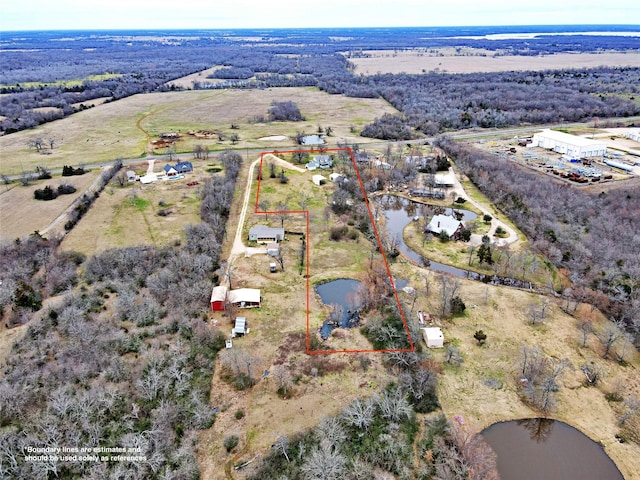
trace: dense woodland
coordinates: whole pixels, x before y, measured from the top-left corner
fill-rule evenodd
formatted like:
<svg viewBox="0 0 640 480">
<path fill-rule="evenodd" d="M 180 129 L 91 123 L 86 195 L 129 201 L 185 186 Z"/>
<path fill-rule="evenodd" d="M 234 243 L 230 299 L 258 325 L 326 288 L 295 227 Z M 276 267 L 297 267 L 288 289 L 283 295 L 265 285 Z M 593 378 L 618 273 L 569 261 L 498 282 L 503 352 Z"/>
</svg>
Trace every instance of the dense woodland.
<svg viewBox="0 0 640 480">
<path fill-rule="evenodd" d="M 241 158 L 231 152 L 220 157 L 225 172 L 207 180 L 201 190 L 201 224 L 187 226 L 184 245 L 161 249 L 150 246 L 110 249 L 85 260 L 84 256 L 57 251 L 59 239 L 45 239 L 37 235 L 0 247 L 0 264 L 3 274 L 0 299 L 4 322 L 19 323 L 30 321 L 25 337 L 15 345 L 4 367 L 0 390 L 0 478 L 46 479 L 51 478 L 168 478 L 195 479 L 199 477 L 196 459 L 196 432 L 213 424 L 215 414 L 208 402 L 214 360 L 218 350 L 224 346 L 224 335 L 201 319 L 202 305 L 206 305 L 220 260 L 220 251 Z M 139 448 L 137 455 L 146 457 L 146 461 L 96 462 L 25 462 L 26 446 L 49 447 L 122 447 Z"/>
<path fill-rule="evenodd" d="M 588 119 L 592 116 L 620 116 L 637 114 L 640 108 L 628 98 L 636 95 L 640 83 L 638 69 L 598 69 L 573 72 L 505 73 L 459 75 L 440 74 L 355 76 L 349 57 L 366 55 L 363 50 L 416 48 L 426 50 L 441 47 L 473 47 L 497 54 L 537 55 L 564 52 L 601 52 L 605 49 L 624 51 L 640 48 L 638 36 L 547 35 L 529 39 L 490 40 L 481 38 L 458 38 L 461 34 L 483 36 L 496 30 L 478 27 L 465 29 L 357 29 L 163 32 L 156 37 L 150 32 L 103 32 L 101 36 L 82 32 L 30 32 L 5 38 L 0 64 L 0 93 L 10 94 L 0 97 L 0 132 L 11 133 L 61 118 L 90 107 L 94 98 L 106 98 L 111 101 L 139 93 L 163 91 L 177 88 L 170 81 L 213 66 L 223 66 L 211 75 L 217 82 L 205 79 L 195 82 L 192 88 L 261 88 L 285 86 L 316 86 L 329 93 L 368 98 L 383 97 L 400 110 L 415 133 L 431 135 L 442 131 L 476 126 L 488 127 Z M 378 138 L 407 138 L 406 132 L 395 133 L 374 124 L 364 134 Z M 565 31 L 558 27 L 531 27 L 532 31 Z M 634 30 L 628 26 L 608 26 L 608 30 Z"/>
</svg>

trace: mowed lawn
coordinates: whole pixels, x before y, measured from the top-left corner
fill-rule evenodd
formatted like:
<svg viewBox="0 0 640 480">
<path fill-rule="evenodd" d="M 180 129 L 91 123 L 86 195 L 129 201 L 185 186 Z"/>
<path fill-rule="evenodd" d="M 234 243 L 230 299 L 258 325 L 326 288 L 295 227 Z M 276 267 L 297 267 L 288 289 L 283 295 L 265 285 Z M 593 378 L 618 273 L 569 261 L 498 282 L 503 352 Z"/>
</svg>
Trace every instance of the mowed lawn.
<svg viewBox="0 0 640 480">
<path fill-rule="evenodd" d="M 243 149 L 247 148 L 286 149 L 294 146 L 292 138 L 300 131 L 315 133 L 319 126 L 333 128 L 331 143 L 344 140 L 362 143 L 368 141 L 357 134 L 363 126 L 385 113 L 397 111 L 382 99 L 358 99 L 324 93 L 315 88 L 273 88 L 265 90 L 207 90 L 142 94 L 100 105 L 72 116 L 25 131 L 0 137 L 1 174 L 14 175 L 33 170 L 40 164 L 53 169 L 68 165 L 96 164 L 113 161 L 117 158 L 143 158 L 148 152 L 148 141 L 157 138 L 160 133 L 172 131 L 186 132 L 201 130 L 223 133 L 227 138 L 221 142 L 218 138 L 203 139 L 185 135 L 175 146 L 179 152 L 191 151 L 196 144 L 201 144 L 213 151 L 234 148 Z M 273 101 L 294 101 L 307 120 L 300 122 L 255 123 L 255 117 L 266 116 Z M 46 142 L 42 154 L 27 146 L 29 141 L 39 137 Z M 282 134 L 289 138 L 279 141 L 265 141 L 258 138 Z M 230 133 L 235 133 L 241 138 L 233 145 L 230 140 Z M 54 148 L 50 150 L 48 141 L 51 137 L 55 139 Z M 239 127 L 231 131 L 231 123 Z"/>
</svg>

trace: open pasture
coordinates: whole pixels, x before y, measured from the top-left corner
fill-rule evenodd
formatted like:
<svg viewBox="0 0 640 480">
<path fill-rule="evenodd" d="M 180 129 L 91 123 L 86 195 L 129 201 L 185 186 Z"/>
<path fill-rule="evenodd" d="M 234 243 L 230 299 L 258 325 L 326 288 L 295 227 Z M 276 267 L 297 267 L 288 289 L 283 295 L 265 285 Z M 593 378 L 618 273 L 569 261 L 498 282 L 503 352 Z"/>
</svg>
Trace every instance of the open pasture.
<svg viewBox="0 0 640 480">
<path fill-rule="evenodd" d="M 2 154 L 2 174 L 15 176 L 24 170 L 31 171 L 41 164 L 53 169 L 68 165 L 94 164 L 111 161 L 119 157 L 127 159 L 147 156 L 150 147 L 149 142 L 164 132 L 180 132 L 186 135 L 175 144 L 178 152 L 190 152 L 197 143 L 207 147 L 212 151 L 229 149 L 290 147 L 294 145 L 293 137 L 300 131 L 315 133 L 320 126 L 333 128 L 333 136 L 330 141 L 346 140 L 361 143 L 366 140 L 350 130 L 360 131 L 363 126 L 382 114 L 397 111 L 382 99 L 358 99 L 324 93 L 315 88 L 273 88 L 265 90 L 206 90 L 142 94 L 103 104 L 60 120 L 29 130 L 0 137 L 0 150 Z M 255 123 L 255 116 L 266 116 L 273 101 L 294 101 L 307 119 L 302 122 Z M 185 134 L 192 129 L 225 133 L 226 140 L 196 138 Z M 28 146 L 29 141 L 39 137 L 46 141 L 41 154 Z M 284 134 L 289 140 L 262 141 L 258 138 Z M 239 134 L 239 141 L 233 145 L 229 139 L 231 133 Z M 54 149 L 48 149 L 48 138 L 56 138 Z M 232 123 L 239 127 L 231 131 Z"/>
<path fill-rule="evenodd" d="M 380 73 L 403 73 L 415 74 L 431 72 L 450 73 L 463 73 L 518 71 L 535 71 L 572 68 L 592 68 L 602 66 L 640 66 L 640 52 L 620 53 L 616 52 L 594 53 L 573 53 L 538 56 L 520 56 L 510 55 L 496 56 L 482 50 L 466 49 L 461 53 L 455 53 L 446 48 L 443 52 L 436 50 L 407 50 L 397 51 L 391 50 L 369 51 L 364 52 L 369 57 L 348 59 L 356 66 L 355 73 L 369 75 Z"/>
</svg>

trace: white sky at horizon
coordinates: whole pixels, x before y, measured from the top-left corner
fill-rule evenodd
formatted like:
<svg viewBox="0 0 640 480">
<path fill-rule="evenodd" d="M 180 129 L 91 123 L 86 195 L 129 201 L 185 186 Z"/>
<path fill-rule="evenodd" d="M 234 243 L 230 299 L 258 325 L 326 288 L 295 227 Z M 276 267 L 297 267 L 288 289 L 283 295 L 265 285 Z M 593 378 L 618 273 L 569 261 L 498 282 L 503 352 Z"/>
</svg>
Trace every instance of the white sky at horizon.
<svg viewBox="0 0 640 480">
<path fill-rule="evenodd" d="M 512 25 L 640 24 L 640 3 L 636 0 L 618 0 L 603 7 L 602 0 L 482 0 L 401 0 L 396 2 L 385 0 L 323 0 L 319 2 L 302 2 L 294 0 L 193 0 L 183 3 L 172 0 L 73 0 L 32 0 L 22 1 L 0 0 L 0 31 L 33 30 L 153 29 L 198 29 L 352 27 L 453 26 Z"/>
</svg>

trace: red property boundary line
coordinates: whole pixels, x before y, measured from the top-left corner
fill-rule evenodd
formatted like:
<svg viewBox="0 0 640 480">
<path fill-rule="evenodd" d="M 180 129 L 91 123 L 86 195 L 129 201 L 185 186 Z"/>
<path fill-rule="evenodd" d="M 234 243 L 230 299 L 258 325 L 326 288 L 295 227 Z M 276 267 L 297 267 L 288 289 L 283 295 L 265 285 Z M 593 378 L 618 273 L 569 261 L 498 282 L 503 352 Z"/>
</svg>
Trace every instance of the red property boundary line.
<svg viewBox="0 0 640 480">
<path fill-rule="evenodd" d="M 261 215 L 284 214 L 301 214 L 305 216 L 307 245 L 306 252 L 306 270 L 305 274 L 306 284 L 306 353 L 310 355 L 319 355 L 341 353 L 367 353 L 412 352 L 416 349 L 410 334 L 405 316 L 403 311 L 379 234 L 374 220 L 361 176 L 351 148 L 327 148 L 325 149 L 291 150 L 281 150 L 267 151 L 261 153 L 254 213 Z M 312 350 L 310 344 L 310 294 L 311 290 L 310 283 L 309 261 L 310 251 L 309 241 L 310 235 L 310 219 L 308 210 L 266 211 L 260 211 L 259 206 L 260 189 L 262 179 L 264 155 L 290 154 L 303 152 L 310 153 L 318 153 L 345 151 L 349 153 L 359 184 L 376 239 L 391 286 L 409 343 L 411 347 L 402 349 L 356 349 L 334 350 Z"/>
</svg>

